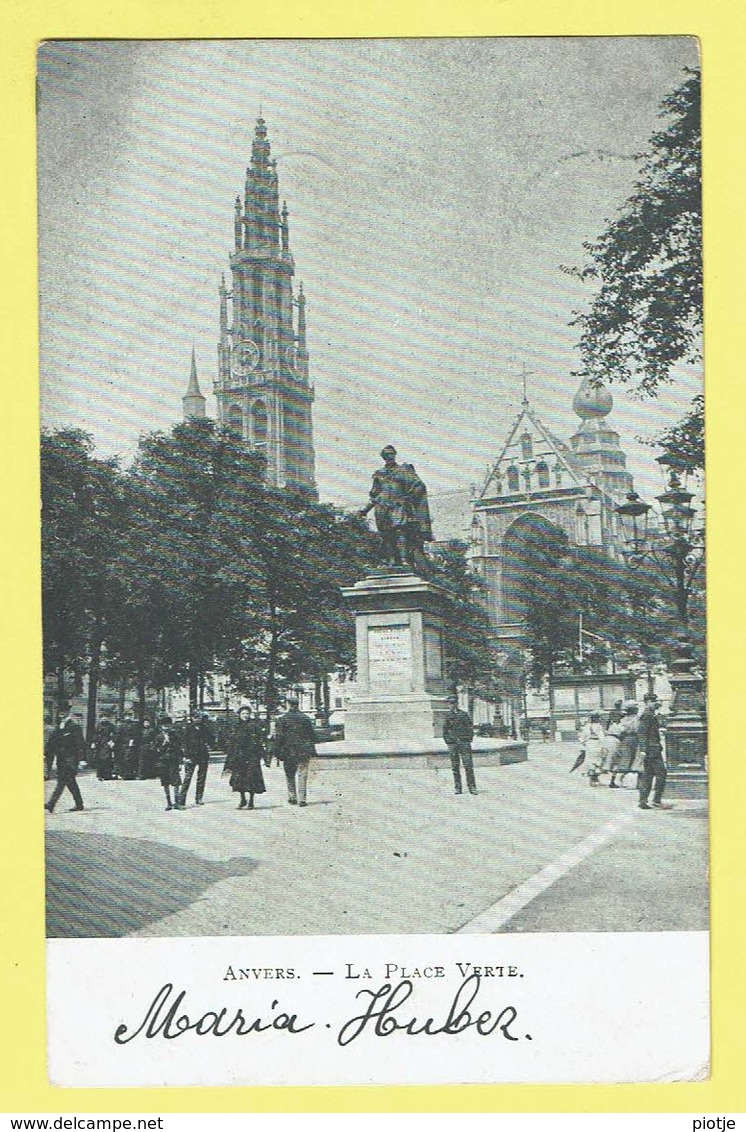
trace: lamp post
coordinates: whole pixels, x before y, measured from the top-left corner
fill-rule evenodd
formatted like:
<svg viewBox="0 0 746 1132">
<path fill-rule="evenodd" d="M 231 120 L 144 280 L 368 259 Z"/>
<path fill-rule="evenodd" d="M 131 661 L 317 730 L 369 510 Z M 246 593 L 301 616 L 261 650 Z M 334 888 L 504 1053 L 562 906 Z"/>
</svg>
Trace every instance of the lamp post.
<svg viewBox="0 0 746 1132">
<path fill-rule="evenodd" d="M 672 647 L 669 682 L 673 688 L 666 730 L 666 754 L 669 773 L 674 780 L 706 782 L 707 769 L 707 720 L 703 677 L 694 671 L 695 665 L 688 628 L 689 618 L 689 600 L 693 584 L 704 561 L 704 540 L 701 532 L 695 532 L 693 528 L 696 511 L 691 505 L 694 495 L 688 489 L 686 463 L 667 451 L 657 461 L 665 471 L 667 478 L 666 489 L 657 498 L 662 514 L 664 529 L 660 532 L 649 532 L 648 520 L 651 507 L 634 492 L 629 493 L 625 502 L 616 507 L 626 546 L 624 553 L 627 564 L 632 569 L 638 568 L 646 561 L 653 562 L 672 589 L 678 617 L 682 627 Z"/>
</svg>

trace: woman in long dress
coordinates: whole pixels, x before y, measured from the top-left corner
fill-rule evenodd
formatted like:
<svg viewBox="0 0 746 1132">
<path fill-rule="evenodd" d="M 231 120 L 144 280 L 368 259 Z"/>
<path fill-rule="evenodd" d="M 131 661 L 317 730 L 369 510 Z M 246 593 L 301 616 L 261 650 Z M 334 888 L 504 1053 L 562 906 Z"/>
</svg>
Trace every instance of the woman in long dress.
<svg viewBox="0 0 746 1132">
<path fill-rule="evenodd" d="M 634 701 L 629 701 L 624 705 L 622 721 L 619 726 L 620 749 L 619 756 L 620 769 L 623 774 L 628 772 L 637 770 L 636 759 L 638 740 L 637 732 L 638 724 L 638 704 Z"/>
<path fill-rule="evenodd" d="M 604 770 L 607 758 L 606 735 L 599 713 L 592 713 L 589 720 L 582 728 L 579 734 L 579 739 L 581 751 L 585 756 L 585 773 L 588 777 L 590 786 L 597 786 L 600 773 Z"/>
<path fill-rule="evenodd" d="M 266 758 L 263 730 L 259 721 L 251 718 L 251 710 L 247 705 L 239 709 L 238 719 L 229 736 L 229 749 L 225 767 L 230 771 L 229 783 L 233 791 L 241 794 L 238 809 L 254 809 L 254 795 L 266 792 L 262 769 L 262 760 Z"/>
</svg>

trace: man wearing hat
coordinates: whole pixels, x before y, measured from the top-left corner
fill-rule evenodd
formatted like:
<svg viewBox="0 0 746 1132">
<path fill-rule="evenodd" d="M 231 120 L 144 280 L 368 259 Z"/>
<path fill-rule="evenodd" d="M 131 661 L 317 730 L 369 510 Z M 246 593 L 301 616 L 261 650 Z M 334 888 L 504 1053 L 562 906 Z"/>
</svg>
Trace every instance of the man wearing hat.
<svg viewBox="0 0 746 1132">
<path fill-rule="evenodd" d="M 178 799 L 181 782 L 180 770 L 184 752 L 179 731 L 173 727 L 172 717 L 166 714 L 160 717 L 155 742 L 159 778 L 165 793 L 166 803 L 166 812 L 178 807 Z M 174 793 L 172 802 L 171 787 Z"/>
<path fill-rule="evenodd" d="M 668 804 L 661 802 L 665 787 L 667 774 L 662 755 L 662 746 L 660 734 L 660 725 L 657 710 L 660 702 L 654 693 L 644 695 L 644 708 L 639 718 L 637 729 L 638 755 L 642 762 L 642 768 L 639 779 L 639 808 L 646 810 L 650 809 L 649 796 L 654 783 L 652 808 L 669 809 Z"/>
<path fill-rule="evenodd" d="M 470 716 L 458 708 L 457 696 L 450 696 L 448 702 L 449 710 L 444 720 L 443 736 L 449 751 L 454 781 L 454 791 L 458 796 L 462 793 L 461 770 L 462 762 L 464 768 L 467 786 L 470 794 L 477 795 L 471 746 L 474 730 Z"/>
<path fill-rule="evenodd" d="M 60 722 L 48 738 L 45 753 L 46 766 L 50 772 L 56 758 L 57 767 L 57 783 L 45 809 L 51 814 L 66 786 L 71 793 L 74 803 L 73 811 L 82 811 L 84 807 L 82 796 L 76 780 L 79 762 L 85 757 L 86 747 L 82 729 L 80 725 L 70 713 L 70 703 L 60 704 Z"/>
<path fill-rule="evenodd" d="M 306 806 L 307 783 L 310 759 L 315 755 L 315 738 L 312 720 L 299 710 L 299 699 L 293 694 L 287 700 L 289 710 L 277 719 L 274 740 L 274 752 L 277 760 L 283 763 L 288 787 L 288 803 L 292 805 Z"/>
<path fill-rule="evenodd" d="M 210 750 L 214 743 L 214 737 L 207 713 L 194 711 L 184 729 L 183 738 L 184 753 L 186 757 L 184 777 L 175 808 L 182 811 L 185 807 L 187 795 L 196 769 L 197 775 L 195 794 L 195 803 L 198 807 L 204 804 L 203 799 L 210 756 Z"/>
</svg>

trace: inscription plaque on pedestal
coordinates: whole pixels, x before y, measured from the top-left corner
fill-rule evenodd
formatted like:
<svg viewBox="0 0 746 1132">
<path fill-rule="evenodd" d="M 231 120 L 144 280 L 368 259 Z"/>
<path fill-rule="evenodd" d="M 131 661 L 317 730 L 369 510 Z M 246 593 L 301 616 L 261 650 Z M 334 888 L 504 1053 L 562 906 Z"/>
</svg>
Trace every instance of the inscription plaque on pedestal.
<svg viewBox="0 0 746 1132">
<path fill-rule="evenodd" d="M 371 683 L 400 682 L 407 682 L 411 680 L 412 672 L 412 651 L 411 634 L 409 624 L 388 626 L 369 626 L 368 631 L 368 650 L 369 678 Z"/>
<path fill-rule="evenodd" d="M 441 680 L 444 674 L 443 667 L 443 643 L 441 630 L 426 627 L 423 632 L 423 636 L 425 659 L 425 674 L 427 679 Z"/>
</svg>

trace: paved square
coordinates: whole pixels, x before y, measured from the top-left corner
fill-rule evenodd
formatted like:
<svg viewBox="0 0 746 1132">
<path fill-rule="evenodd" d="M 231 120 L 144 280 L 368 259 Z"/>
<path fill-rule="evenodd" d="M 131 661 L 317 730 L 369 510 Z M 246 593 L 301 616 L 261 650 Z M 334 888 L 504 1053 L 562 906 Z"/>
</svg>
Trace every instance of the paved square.
<svg viewBox="0 0 746 1132">
<path fill-rule="evenodd" d="M 577 750 L 573 745 L 531 744 L 528 763 L 478 770 L 479 796 L 454 796 L 450 770 L 334 766 L 319 759 L 312 763 L 307 809 L 287 805 L 283 771 L 275 766 L 265 773 L 268 788 L 253 811 L 240 811 L 218 764 L 210 765 L 204 806 L 166 813 L 159 782 L 100 782 L 91 775 L 80 775 L 86 811 L 66 813 L 67 794 L 47 819 L 47 928 L 49 936 L 157 936 L 313 934 L 448 933 L 460 930 L 539 931 L 704 930 L 707 926 L 707 804 L 677 799 L 671 812 L 638 811 L 635 790 L 590 789 L 585 778 L 568 772 Z M 469 925 L 544 870 L 550 870 L 550 882 L 495 930 Z M 573 853 L 588 838 L 589 850 Z"/>
</svg>

